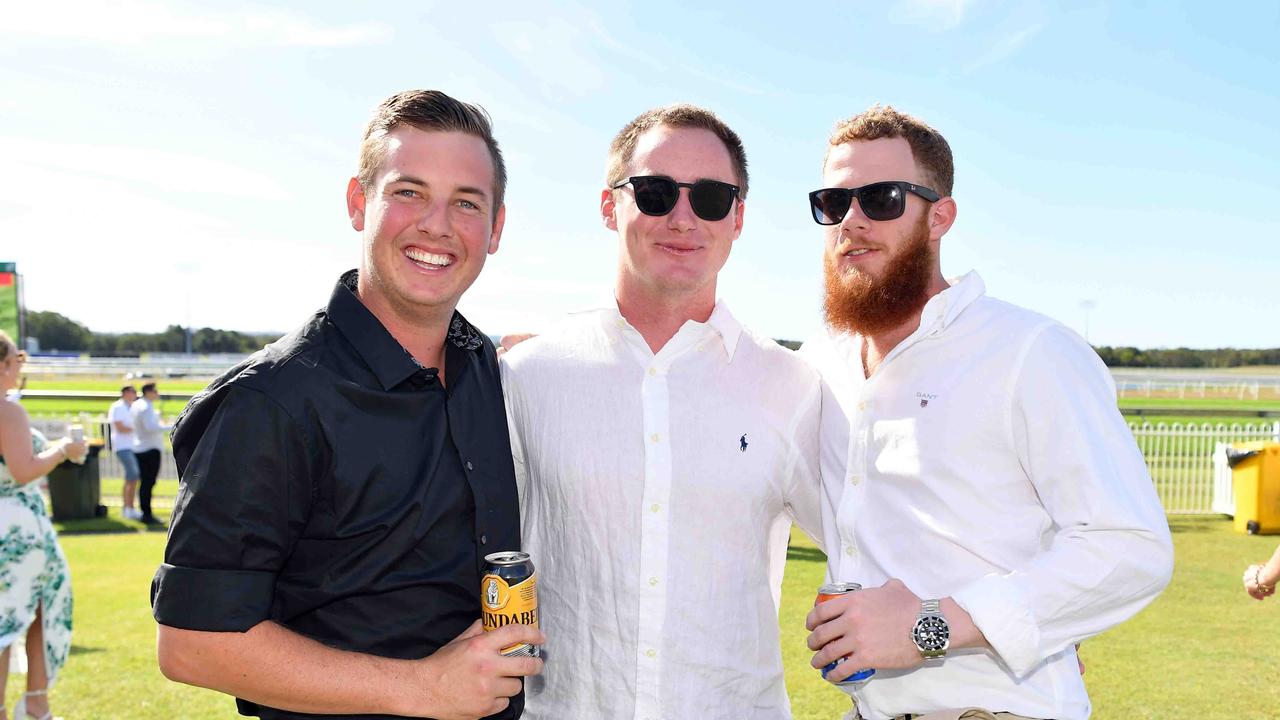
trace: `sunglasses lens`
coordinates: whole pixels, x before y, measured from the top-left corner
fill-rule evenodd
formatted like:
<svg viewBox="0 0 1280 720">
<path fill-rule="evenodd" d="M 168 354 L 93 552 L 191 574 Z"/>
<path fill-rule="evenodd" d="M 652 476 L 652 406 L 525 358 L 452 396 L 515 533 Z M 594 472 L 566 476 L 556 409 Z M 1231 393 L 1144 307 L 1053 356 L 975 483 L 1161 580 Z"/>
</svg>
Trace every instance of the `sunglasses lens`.
<svg viewBox="0 0 1280 720">
<path fill-rule="evenodd" d="M 730 211 L 736 193 L 734 186 L 717 181 L 699 181 L 694 183 L 690 193 L 690 201 L 695 214 L 703 220 L 712 221 L 717 221 L 726 217 Z"/>
<path fill-rule="evenodd" d="M 675 182 L 669 179 L 656 177 L 631 178 L 637 207 L 643 213 L 648 215 L 659 216 L 667 214 L 674 208 L 679 196 L 679 189 Z"/>
<path fill-rule="evenodd" d="M 859 202 L 864 215 L 873 220 L 880 221 L 896 219 L 904 214 L 905 206 L 905 197 L 902 189 L 895 183 L 875 183 L 863 187 L 859 194 Z"/>
<path fill-rule="evenodd" d="M 841 222 L 849 210 L 852 194 L 846 189 L 833 188 L 816 191 L 810 195 L 811 208 L 814 220 L 818 223 L 824 225 L 833 225 Z"/>
</svg>

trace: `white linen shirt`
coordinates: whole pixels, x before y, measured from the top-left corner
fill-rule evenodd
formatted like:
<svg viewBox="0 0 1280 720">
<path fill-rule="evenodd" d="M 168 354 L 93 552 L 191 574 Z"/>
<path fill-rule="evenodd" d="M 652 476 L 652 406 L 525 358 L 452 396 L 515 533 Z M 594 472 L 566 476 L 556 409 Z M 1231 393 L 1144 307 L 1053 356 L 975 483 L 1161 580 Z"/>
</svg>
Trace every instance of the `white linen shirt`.
<svg viewBox="0 0 1280 720">
<path fill-rule="evenodd" d="M 159 416 L 152 403 L 144 397 L 140 397 L 131 405 L 135 438 L 133 450 L 138 453 L 154 450 L 163 450 L 164 444 L 164 433 L 171 429 L 170 425 L 161 423 Z"/>
<path fill-rule="evenodd" d="M 110 407 L 108 415 L 110 426 L 110 436 L 112 450 L 117 452 L 123 450 L 133 451 L 135 445 L 137 433 L 133 432 L 134 421 L 130 405 L 122 398 L 115 401 Z M 130 432 L 122 433 L 114 426 L 117 421 L 130 428 Z"/>
<path fill-rule="evenodd" d="M 740 327 L 723 303 L 718 303 L 707 323 L 686 322 L 656 355 L 615 307 L 573 315 L 556 330 L 519 345 L 501 360 L 521 508 L 523 547 L 530 552 L 538 574 L 541 625 L 547 637 L 544 679 L 528 684 L 526 719 L 774 719 L 790 717 L 779 645 L 778 609 L 789 534 L 793 519 L 814 537 L 819 537 L 817 454 L 820 389 L 817 374 L 793 353 Z"/>
<path fill-rule="evenodd" d="M 1154 599 L 1171 577 L 1172 549 L 1167 523 L 1137 445 L 1117 410 L 1113 381 L 1094 351 L 1079 336 L 1051 319 L 985 296 L 982 280 L 971 272 L 928 301 L 918 329 L 888 354 L 871 379 L 864 378 L 860 337 L 823 332 L 800 350 L 823 376 L 822 446 L 823 514 L 829 578 L 876 587 L 895 577 L 924 599 L 950 596 L 971 615 L 995 651 L 951 651 L 943 661 L 910 671 L 883 671 L 851 691 L 864 718 L 875 720 L 942 709 L 974 706 L 1037 718 L 1082 719 L 1091 711 L 1072 645 L 1124 621 Z"/>
</svg>

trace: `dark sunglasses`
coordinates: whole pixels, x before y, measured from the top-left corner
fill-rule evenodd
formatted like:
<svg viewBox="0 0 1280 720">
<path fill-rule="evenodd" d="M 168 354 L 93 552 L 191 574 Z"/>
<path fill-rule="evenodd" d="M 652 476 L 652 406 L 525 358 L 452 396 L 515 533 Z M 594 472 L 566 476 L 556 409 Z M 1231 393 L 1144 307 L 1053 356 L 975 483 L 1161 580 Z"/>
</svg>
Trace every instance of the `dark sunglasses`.
<svg viewBox="0 0 1280 720">
<path fill-rule="evenodd" d="M 612 188 L 618 189 L 627 184 L 632 184 L 637 207 L 642 213 L 652 216 L 662 216 L 671 212 L 679 201 L 680 188 L 690 188 L 690 205 L 698 217 L 707 221 L 720 221 L 729 214 L 734 200 L 741 190 L 738 186 L 714 180 L 699 180 L 693 183 L 679 183 L 670 178 L 658 176 L 634 176 Z"/>
<path fill-rule="evenodd" d="M 884 221 L 896 219 L 904 214 L 906 203 L 906 193 L 911 192 L 931 202 L 939 200 L 940 196 L 932 189 L 903 181 L 887 181 L 869 184 L 858 188 L 825 188 L 811 192 L 809 196 L 813 219 L 820 225 L 835 225 L 843 221 L 851 206 L 853 199 L 857 199 L 863 213 L 871 220 Z"/>
</svg>

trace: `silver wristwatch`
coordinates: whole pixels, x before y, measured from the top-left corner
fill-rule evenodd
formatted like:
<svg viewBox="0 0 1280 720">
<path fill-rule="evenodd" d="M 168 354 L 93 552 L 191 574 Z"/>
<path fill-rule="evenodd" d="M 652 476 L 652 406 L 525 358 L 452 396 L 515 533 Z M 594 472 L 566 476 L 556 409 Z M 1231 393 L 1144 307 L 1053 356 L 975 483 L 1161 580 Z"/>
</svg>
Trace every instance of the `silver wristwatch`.
<svg viewBox="0 0 1280 720">
<path fill-rule="evenodd" d="M 911 632 L 911 637 L 918 650 L 926 660 L 940 659 L 945 657 L 949 644 L 949 626 L 940 609 L 940 600 L 935 599 L 922 601 L 921 608 Z"/>
</svg>

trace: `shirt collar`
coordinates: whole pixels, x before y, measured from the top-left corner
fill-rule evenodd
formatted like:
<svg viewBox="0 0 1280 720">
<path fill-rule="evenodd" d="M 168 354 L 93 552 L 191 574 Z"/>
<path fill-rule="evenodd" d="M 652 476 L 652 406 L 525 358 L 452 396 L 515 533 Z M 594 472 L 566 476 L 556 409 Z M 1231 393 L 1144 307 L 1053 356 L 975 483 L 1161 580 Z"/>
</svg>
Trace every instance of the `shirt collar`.
<svg viewBox="0 0 1280 720">
<path fill-rule="evenodd" d="M 384 389 L 390 390 L 424 368 L 395 338 L 356 296 L 358 270 L 353 269 L 343 274 L 336 284 L 326 309 L 327 316 L 352 345 L 357 353 L 375 375 Z M 479 332 L 455 309 L 447 335 L 447 342 L 461 350 L 478 351 L 484 346 Z"/>
<path fill-rule="evenodd" d="M 689 323 L 709 328 L 718 334 L 729 360 L 732 360 L 743 328 L 733 315 L 725 301 L 721 299 L 716 302 L 712 313 L 705 324 L 690 320 L 685 322 L 686 327 Z M 596 314 L 607 327 L 625 328 L 629 325 L 618 309 L 616 298 L 611 296 L 606 299 L 573 312 L 570 314 Z"/>
<path fill-rule="evenodd" d="M 925 328 L 938 324 L 943 329 L 947 328 L 972 302 L 985 294 L 985 284 L 975 270 L 963 275 L 948 279 L 949 287 L 928 300 L 922 312 L 920 327 Z"/>
</svg>

